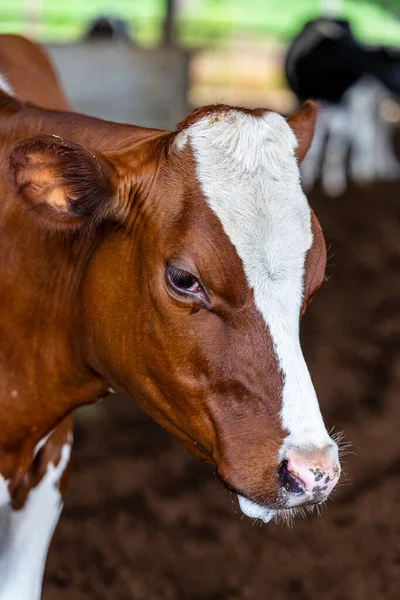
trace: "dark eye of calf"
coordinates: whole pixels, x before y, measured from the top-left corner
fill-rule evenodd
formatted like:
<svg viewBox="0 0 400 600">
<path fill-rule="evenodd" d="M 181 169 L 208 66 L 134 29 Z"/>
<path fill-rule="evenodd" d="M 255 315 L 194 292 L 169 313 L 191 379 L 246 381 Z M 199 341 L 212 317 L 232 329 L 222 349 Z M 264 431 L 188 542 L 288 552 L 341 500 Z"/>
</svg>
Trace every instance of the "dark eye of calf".
<svg viewBox="0 0 400 600">
<path fill-rule="evenodd" d="M 189 271 L 180 268 L 172 265 L 167 265 L 166 270 L 166 281 L 170 289 L 177 295 L 191 299 L 196 299 L 202 302 L 203 305 L 209 306 L 209 301 L 203 286 L 197 277 Z"/>
</svg>

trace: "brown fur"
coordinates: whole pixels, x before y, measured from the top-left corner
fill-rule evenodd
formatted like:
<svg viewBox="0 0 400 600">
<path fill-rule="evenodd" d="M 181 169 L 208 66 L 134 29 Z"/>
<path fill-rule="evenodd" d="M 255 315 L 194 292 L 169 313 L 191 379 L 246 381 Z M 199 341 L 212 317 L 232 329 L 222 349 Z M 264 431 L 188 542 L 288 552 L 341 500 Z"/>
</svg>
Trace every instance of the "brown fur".
<svg viewBox="0 0 400 600">
<path fill-rule="evenodd" d="M 7 67 L 8 78 L 19 99 L 34 101 L 38 106 L 4 96 L 0 104 L 1 174 L 0 235 L 0 342 L 0 473 L 9 480 L 15 504 L 20 506 L 29 490 L 23 481 L 38 482 L 31 462 L 34 446 L 77 407 L 103 397 L 110 386 L 131 398 L 199 458 L 215 463 L 220 477 L 231 488 L 260 503 L 273 502 L 278 490 L 278 451 L 285 434 L 280 425 L 282 378 L 275 360 L 271 338 L 253 302 L 240 259 L 215 214 L 208 208 L 196 178 L 190 146 L 178 153 L 173 144 L 174 133 L 114 124 L 64 111 L 66 105 L 49 64 L 39 49 L 26 54 L 29 41 L 7 36 L 0 43 L 0 73 Z M 165 284 L 165 265 L 174 259 L 197 274 L 206 288 L 212 306 L 207 310 L 194 299 L 176 297 Z M 325 256 L 323 237 L 313 216 L 314 244 L 307 258 L 305 305 L 323 279 Z M 309 106 L 294 121 L 302 153 L 308 141 L 308 121 L 314 118 Z M 177 129 L 208 113 L 217 118 L 224 106 L 196 112 Z M 40 71 L 40 77 L 25 84 L 26 71 Z"/>
</svg>

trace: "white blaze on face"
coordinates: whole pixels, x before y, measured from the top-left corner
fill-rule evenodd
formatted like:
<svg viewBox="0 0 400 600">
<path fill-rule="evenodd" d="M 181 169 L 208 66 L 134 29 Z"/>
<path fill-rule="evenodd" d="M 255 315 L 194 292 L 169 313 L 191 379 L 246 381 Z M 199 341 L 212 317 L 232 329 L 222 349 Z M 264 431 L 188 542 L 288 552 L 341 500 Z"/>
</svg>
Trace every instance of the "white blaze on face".
<svg viewBox="0 0 400 600">
<path fill-rule="evenodd" d="M 197 176 L 203 193 L 210 207 L 214 211 L 241 258 L 249 286 L 253 289 L 256 306 L 263 317 L 271 335 L 278 363 L 284 377 L 281 418 L 283 427 L 290 433 L 281 449 L 282 460 L 289 446 L 312 446 L 321 448 L 332 442 L 324 426 L 317 399 L 299 342 L 299 315 L 302 303 L 305 257 L 312 244 L 311 213 L 307 200 L 301 188 L 298 165 L 294 153 L 298 141 L 284 118 L 274 112 L 267 112 L 261 117 L 256 117 L 231 108 L 223 113 L 216 113 L 203 117 L 186 130 L 195 158 Z"/>
</svg>

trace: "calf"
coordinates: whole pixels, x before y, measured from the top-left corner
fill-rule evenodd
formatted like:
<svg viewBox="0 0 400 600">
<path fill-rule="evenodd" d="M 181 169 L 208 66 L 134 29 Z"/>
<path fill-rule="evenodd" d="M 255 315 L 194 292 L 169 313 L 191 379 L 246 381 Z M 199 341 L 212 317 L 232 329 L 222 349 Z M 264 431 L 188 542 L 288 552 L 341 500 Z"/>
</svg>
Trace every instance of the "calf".
<svg viewBox="0 0 400 600">
<path fill-rule="evenodd" d="M 0 67 L 4 79 L 0 102 L 1 153 L 0 256 L 0 600 L 39 599 L 46 551 L 59 516 L 72 442 L 70 415 L 74 409 L 103 397 L 111 387 L 133 400 L 199 458 L 214 464 L 222 481 L 238 495 L 240 507 L 246 515 L 268 521 L 323 502 L 338 481 L 340 471 L 337 446 L 326 431 L 299 341 L 299 319 L 324 278 L 325 248 L 322 231 L 301 190 L 298 165 L 311 142 L 317 108 L 309 101 L 289 120 L 265 109 L 249 110 L 219 105 L 196 110 L 171 133 L 112 123 L 70 113 L 48 61 L 37 47 L 20 38 L 5 36 L 0 43 Z"/>
</svg>

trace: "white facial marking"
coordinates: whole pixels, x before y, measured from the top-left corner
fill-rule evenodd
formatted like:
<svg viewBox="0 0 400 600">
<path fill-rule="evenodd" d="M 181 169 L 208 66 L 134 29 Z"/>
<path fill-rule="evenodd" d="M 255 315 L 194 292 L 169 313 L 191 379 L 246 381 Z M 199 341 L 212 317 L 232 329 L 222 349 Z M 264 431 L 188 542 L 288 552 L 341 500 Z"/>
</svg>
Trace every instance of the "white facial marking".
<svg viewBox="0 0 400 600">
<path fill-rule="evenodd" d="M 312 244 L 311 211 L 301 188 L 298 165 L 294 153 L 297 143 L 295 136 L 285 119 L 276 113 L 267 112 L 260 118 L 232 109 L 222 113 L 211 114 L 202 118 L 187 129 L 196 164 L 196 173 L 203 193 L 209 205 L 219 219 L 242 261 L 249 285 L 254 291 L 255 302 L 270 332 L 279 366 L 284 378 L 281 415 L 282 425 L 289 433 L 281 449 L 282 460 L 289 446 L 322 448 L 332 442 L 325 429 L 314 388 L 301 350 L 299 338 L 299 315 L 302 301 L 305 257 Z M 242 502 L 248 512 L 254 512 L 253 507 Z"/>
<path fill-rule="evenodd" d="M 58 486 L 62 475 L 69 461 L 71 449 L 70 444 L 65 444 L 62 449 L 61 458 L 57 466 L 49 464 L 45 475 L 37 487 L 31 490 L 24 506 L 21 510 L 15 511 L 8 505 L 2 506 L 1 502 L 2 486 L 0 477 L 0 600 L 40 600 L 43 574 L 48 548 L 62 508 L 62 501 Z"/>
<path fill-rule="evenodd" d="M 9 95 L 13 95 L 13 91 L 5 76 L 3 76 L 5 75 L 0 73 L 0 90 L 1 90 Z"/>
</svg>

